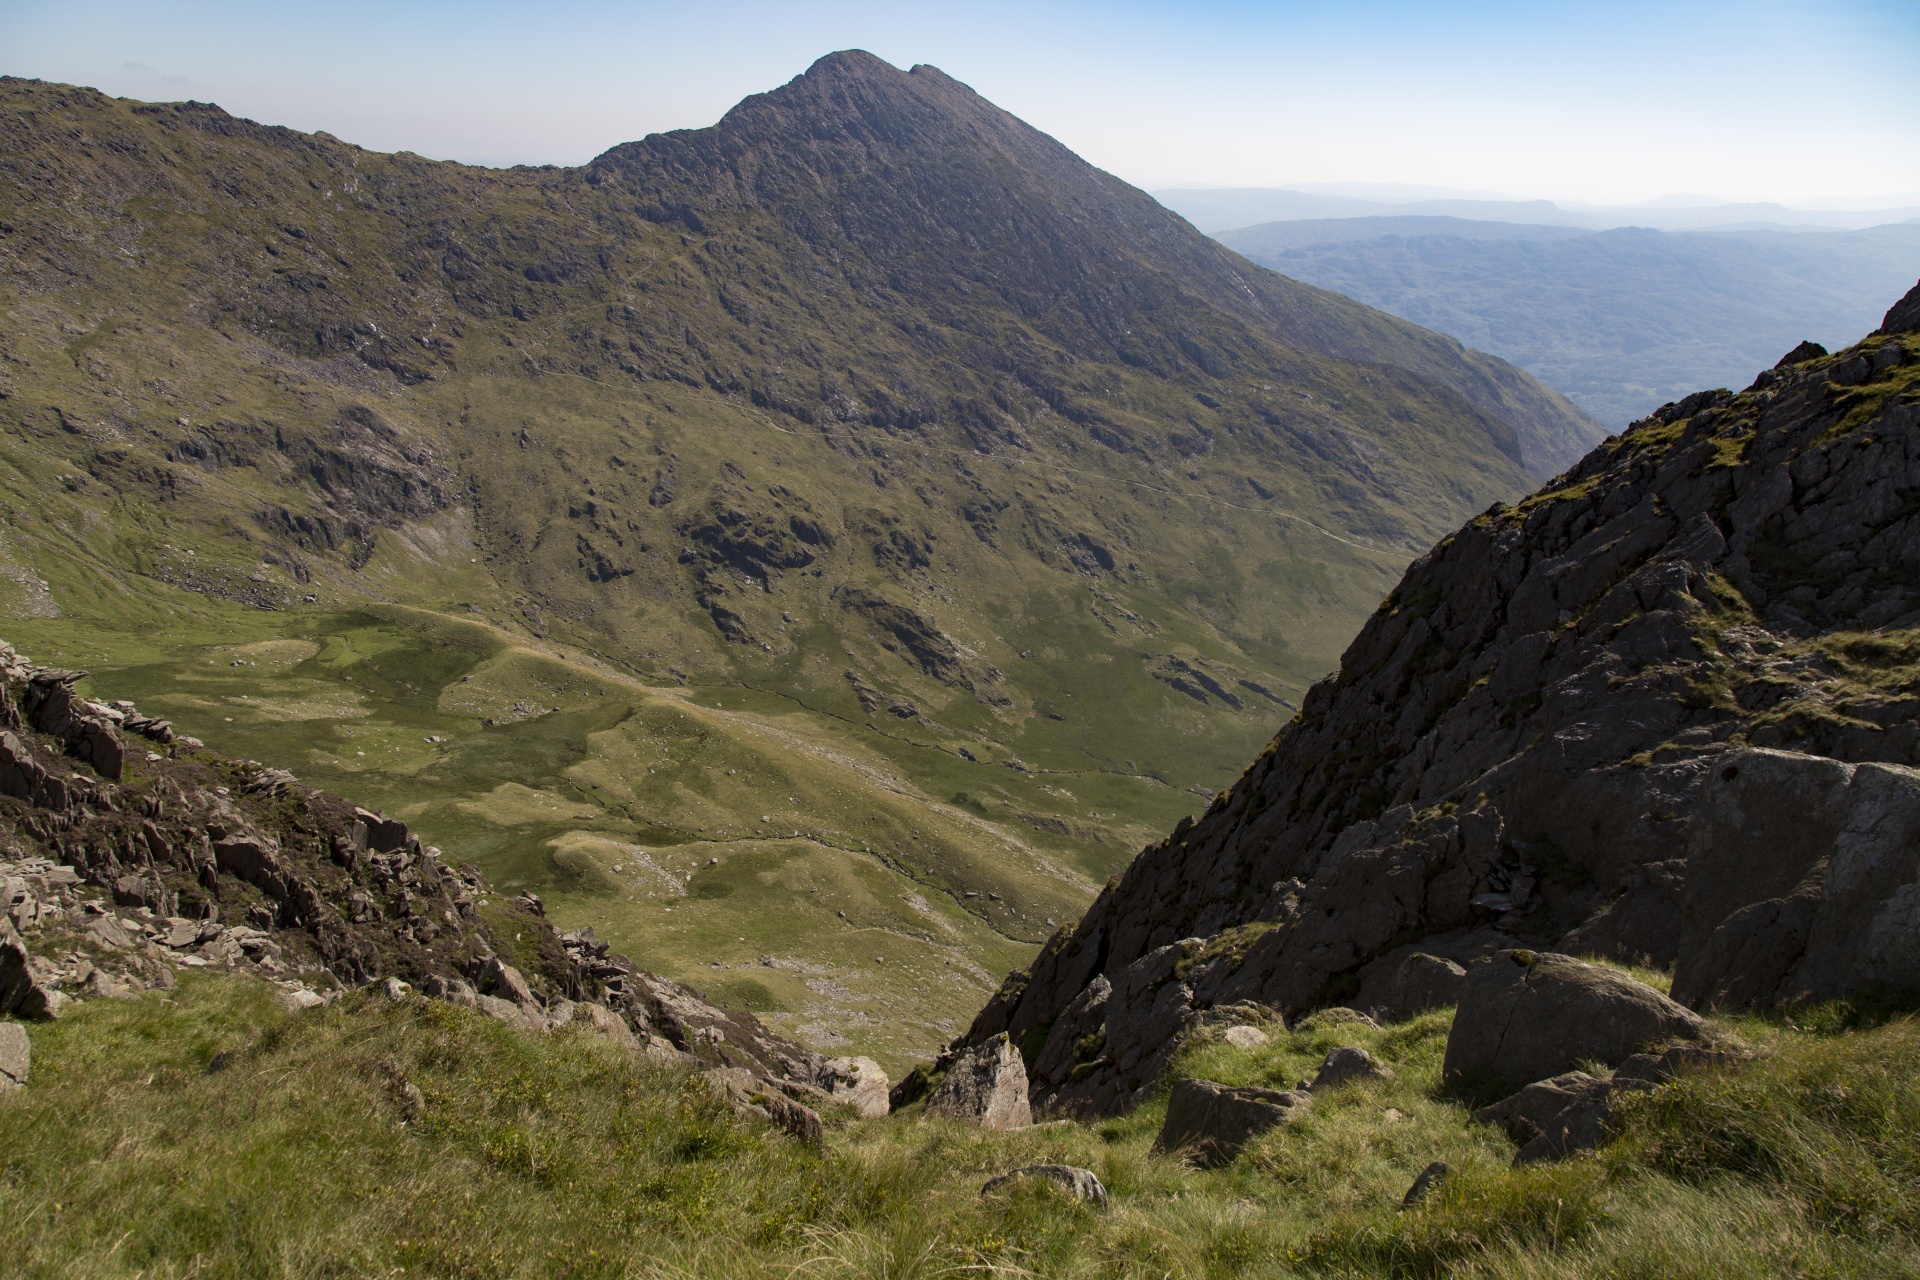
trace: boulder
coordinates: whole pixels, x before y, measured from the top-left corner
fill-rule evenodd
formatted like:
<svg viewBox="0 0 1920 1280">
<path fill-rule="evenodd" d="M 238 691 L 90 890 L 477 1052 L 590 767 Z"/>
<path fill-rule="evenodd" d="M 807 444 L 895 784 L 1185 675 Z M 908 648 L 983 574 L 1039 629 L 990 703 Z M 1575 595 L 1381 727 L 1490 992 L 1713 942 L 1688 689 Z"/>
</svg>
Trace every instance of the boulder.
<svg viewBox="0 0 1920 1280">
<path fill-rule="evenodd" d="M 27 1084 L 31 1062 L 31 1043 L 25 1028 L 15 1022 L 0 1022 L 0 1094 L 21 1088 Z"/>
<path fill-rule="evenodd" d="M 1451 1170 L 1447 1162 L 1435 1160 L 1424 1168 L 1405 1193 L 1401 1206 L 1403 1211 L 1413 1207 L 1444 1184 Z"/>
<path fill-rule="evenodd" d="M 1619 1065 L 1610 1078 L 1600 1079 L 1578 1070 L 1536 1082 L 1500 1102 L 1473 1112 L 1473 1122 L 1499 1125 L 1518 1146 L 1514 1165 L 1558 1161 L 1599 1147 L 1614 1130 L 1616 1102 L 1624 1092 L 1643 1092 L 1673 1079 L 1684 1071 L 1705 1067 L 1737 1065 L 1752 1059 L 1752 1054 L 1742 1049 L 1675 1045 L 1658 1054 L 1635 1054 Z"/>
<path fill-rule="evenodd" d="M 1108 1205 L 1108 1193 L 1095 1174 L 1084 1168 L 1058 1164 L 1037 1164 L 1016 1169 L 992 1178 L 981 1187 L 982 1196 L 1021 1179 L 1038 1178 L 1053 1181 L 1063 1186 L 1078 1200 L 1089 1202 L 1103 1208 Z"/>
<path fill-rule="evenodd" d="M 961 1054 L 950 1066 L 945 1077 L 926 1100 L 924 1111 L 974 1123 L 984 1128 L 1004 1130 L 1027 1127 L 1032 1121 L 1027 1077 L 1022 1056 L 1005 1032 Z"/>
<path fill-rule="evenodd" d="M 1228 1165 L 1255 1136 L 1302 1116 L 1312 1101 L 1307 1093 L 1251 1087 L 1237 1088 L 1199 1079 L 1176 1080 L 1170 1092 L 1166 1119 L 1153 1147 L 1155 1153 L 1188 1152 L 1191 1161 L 1206 1168 Z"/>
<path fill-rule="evenodd" d="M 1614 1066 L 1648 1046 L 1674 1040 L 1705 1040 L 1708 1028 L 1697 1015 L 1648 986 L 1616 970 L 1559 955 L 1514 949 L 1500 952 L 1471 966 L 1448 1039 L 1442 1077 L 1452 1083 L 1496 1082 L 1512 1088 L 1560 1074 L 1591 1060 Z"/>
<path fill-rule="evenodd" d="M 1247 1050 L 1263 1047 L 1271 1043 L 1271 1038 L 1264 1032 L 1255 1027 L 1243 1023 L 1227 1027 L 1221 1034 L 1224 1042 L 1236 1048 Z"/>
<path fill-rule="evenodd" d="M 361 808 L 355 810 L 355 817 L 364 830 L 363 846 L 379 853 L 390 853 L 401 849 L 407 842 L 408 829 L 404 821 Z M 355 835 L 360 836 L 360 832 L 356 830 Z"/>
<path fill-rule="evenodd" d="M 549 1029 L 544 1015 L 536 1008 L 523 1006 L 495 996 L 481 995 L 475 998 L 475 1007 L 479 1012 L 502 1022 L 526 1034 L 541 1034 Z"/>
<path fill-rule="evenodd" d="M 1843 996 L 1865 985 L 1920 989 L 1920 771 L 1899 766 L 1845 762 L 1793 752 L 1753 749 L 1723 756 L 1709 773 L 1691 829 L 1674 994 L 1694 1008 L 1750 1008 Z"/>
<path fill-rule="evenodd" d="M 770 1121 L 792 1135 L 813 1146 L 820 1147 L 824 1142 L 824 1127 L 818 1114 L 808 1107 L 786 1096 L 778 1089 L 746 1068 L 724 1067 L 707 1070 L 701 1074 L 709 1085 L 740 1114 L 757 1116 Z"/>
<path fill-rule="evenodd" d="M 1515 1166 L 1564 1160 L 1576 1154 L 1597 1149 L 1612 1133 L 1614 1118 L 1614 1099 L 1623 1091 L 1644 1091 L 1654 1086 L 1639 1079 L 1593 1080 L 1574 1091 L 1566 1103 L 1542 1127 L 1541 1132 L 1520 1147 L 1512 1160 Z"/>
<path fill-rule="evenodd" d="M 0 916 L 0 1015 L 10 1014 L 28 1020 L 56 1019 L 68 998 L 42 977 L 42 964 L 32 957 L 8 920 Z"/>
<path fill-rule="evenodd" d="M 1452 960 L 1422 952 L 1415 952 L 1401 957 L 1387 956 L 1366 970 L 1355 1004 L 1370 1011 L 1376 1021 L 1387 1023 L 1402 1021 L 1427 1011 L 1456 1004 L 1466 979 L 1466 968 Z"/>
<path fill-rule="evenodd" d="M 1315 1092 L 1358 1081 L 1380 1081 L 1390 1079 L 1392 1073 L 1375 1063 L 1367 1051 L 1356 1047 L 1338 1047 L 1329 1051 L 1310 1086 Z"/>
<path fill-rule="evenodd" d="M 488 960 L 480 976 L 479 990 L 482 994 L 494 996 L 525 1008 L 538 1009 L 539 1003 L 523 975 L 515 968 L 494 957 Z"/>
<path fill-rule="evenodd" d="M 569 1021 L 573 1025 L 581 1027 L 629 1049 L 639 1049 L 639 1043 L 629 1025 L 621 1016 L 602 1004 L 584 1001 L 571 1004 Z"/>
<path fill-rule="evenodd" d="M 1518 1092 L 1496 1103 L 1475 1110 L 1470 1117 L 1474 1123 L 1493 1125 L 1500 1127 L 1515 1144 L 1525 1145 L 1541 1134 L 1556 1116 L 1599 1079 L 1586 1072 L 1576 1070 L 1530 1084 Z"/>
<path fill-rule="evenodd" d="M 889 1079 L 878 1063 L 868 1057 L 844 1057 L 826 1060 L 812 1082 L 824 1090 L 830 1100 L 850 1107 L 862 1118 L 878 1118 L 890 1114 Z"/>
</svg>

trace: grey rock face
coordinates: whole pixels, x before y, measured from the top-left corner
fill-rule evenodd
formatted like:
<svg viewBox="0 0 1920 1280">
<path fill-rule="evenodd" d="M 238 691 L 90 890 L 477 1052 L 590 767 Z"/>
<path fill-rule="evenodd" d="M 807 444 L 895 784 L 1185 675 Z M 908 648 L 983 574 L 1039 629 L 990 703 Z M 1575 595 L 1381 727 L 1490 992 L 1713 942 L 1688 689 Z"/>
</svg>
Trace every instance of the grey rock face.
<svg viewBox="0 0 1920 1280">
<path fill-rule="evenodd" d="M 1617 971 L 1564 956 L 1515 950 L 1476 963 L 1470 970 L 1447 1045 L 1442 1077 L 1451 1080 L 1494 1080 L 1516 1087 L 1565 1072 L 1588 1060 L 1616 1065 L 1649 1045 L 1706 1038 L 1706 1026 L 1697 1015 L 1657 991 Z"/>
<path fill-rule="evenodd" d="M 31 1043 L 25 1028 L 17 1023 L 0 1021 L 0 1093 L 22 1088 L 27 1084 L 31 1065 Z"/>
<path fill-rule="evenodd" d="M 1000 1130 L 1022 1128 L 1032 1124 L 1027 1077 L 1020 1051 L 1004 1034 L 961 1055 L 950 1067 L 947 1074 L 925 1103 L 925 1111 Z"/>
<path fill-rule="evenodd" d="M 536 1007 L 526 1007 L 495 996 L 481 995 L 476 998 L 475 1006 L 479 1012 L 506 1024 L 525 1034 L 541 1034 L 548 1030 L 549 1026 L 543 1014 Z"/>
<path fill-rule="evenodd" d="M 1572 1093 L 1567 1102 L 1542 1125 L 1541 1131 L 1517 1150 L 1513 1162 L 1515 1166 L 1560 1161 L 1578 1153 L 1597 1149 L 1611 1134 L 1614 1121 L 1614 1100 L 1623 1091 L 1642 1091 L 1652 1086 L 1630 1078 L 1591 1081 Z"/>
<path fill-rule="evenodd" d="M 1396 960 L 1391 954 L 1368 968 L 1354 1003 L 1359 1007 L 1370 1011 L 1377 1021 L 1388 1023 L 1402 1021 L 1427 1011 L 1456 1004 L 1466 979 L 1466 969 L 1453 960 L 1417 951 Z"/>
<path fill-rule="evenodd" d="M 842 1057 L 826 1060 L 815 1074 L 813 1083 L 824 1091 L 829 1100 L 850 1106 L 862 1118 L 878 1118 L 888 1115 L 890 1083 L 887 1075 L 877 1062 L 868 1057 Z"/>
<path fill-rule="evenodd" d="M 1709 775 L 1691 834 L 1674 995 L 1694 1007 L 1749 1007 L 1839 996 L 1868 983 L 1907 988 L 1920 986 L 1920 770 L 1884 764 L 1856 764 L 1784 751 L 1750 750 L 1725 755 Z"/>
<path fill-rule="evenodd" d="M 1218 1167 L 1231 1163 L 1253 1137 L 1299 1117 L 1312 1103 L 1305 1092 L 1250 1088 L 1236 1088 L 1194 1078 L 1175 1081 L 1169 1096 L 1167 1116 L 1153 1149 L 1158 1153 L 1188 1152 L 1190 1160 L 1204 1167 Z"/>
<path fill-rule="evenodd" d="M 1040 1178 L 1056 1182 L 1068 1189 L 1075 1199 L 1090 1202 L 1104 1209 L 1110 1200 L 1107 1191 L 1093 1172 L 1083 1168 L 1057 1164 L 1036 1164 L 1013 1170 L 990 1179 L 980 1190 L 983 1196 L 1021 1179 Z"/>
</svg>

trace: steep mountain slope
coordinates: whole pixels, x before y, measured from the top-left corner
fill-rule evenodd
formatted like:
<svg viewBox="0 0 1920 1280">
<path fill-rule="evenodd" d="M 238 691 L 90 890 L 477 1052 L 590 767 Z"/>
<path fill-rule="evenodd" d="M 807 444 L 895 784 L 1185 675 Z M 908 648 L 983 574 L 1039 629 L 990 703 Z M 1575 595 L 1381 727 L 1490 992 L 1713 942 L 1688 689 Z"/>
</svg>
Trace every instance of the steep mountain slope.
<svg viewBox="0 0 1920 1280">
<path fill-rule="evenodd" d="M 1180 1035 L 1207 1007 L 1252 999 L 1290 1014 L 1353 997 L 1413 950 L 1468 955 L 1522 943 L 1671 964 L 1680 945 L 1689 819 L 1715 759 L 1740 746 L 1785 747 L 1836 760 L 1920 764 L 1920 311 L 1919 285 L 1864 343 L 1831 357 L 1800 347 L 1741 394 L 1711 390 L 1668 405 L 1517 506 L 1496 505 L 1416 562 L 1295 718 L 1205 815 L 1149 848 L 980 1013 L 965 1041 L 1011 1031 L 1029 1053 L 1035 1102 L 1098 1112 L 1124 1108 L 1154 1087 Z"/>
<path fill-rule="evenodd" d="M 576 169 L 475 170 L 255 125 L 201 104 L 147 105 L 21 80 L 1 82 L 0 596 L 36 653 L 91 670 L 208 740 L 368 798 L 671 975 L 747 966 L 738 995 L 791 1024 L 894 1035 L 901 993 L 944 992 L 906 1039 L 933 1040 L 1136 845 L 1218 786 L 1335 652 L 1415 550 L 1486 502 L 1516 494 L 1578 454 L 1599 428 L 1513 367 L 1365 307 L 1257 269 L 929 67 L 905 72 L 849 52 L 702 129 L 645 139 Z"/>
<path fill-rule="evenodd" d="M 1874 323 L 1886 301 L 1920 271 L 1920 221 L 1842 232 L 1737 231 L 1692 233 L 1625 228 L 1582 234 L 1568 229 L 1439 218 L 1396 217 L 1270 223 L 1219 233 L 1221 241 L 1265 266 L 1400 315 L 1513 361 L 1616 428 L 1699 386 L 1745 383 L 1780 351 L 1802 338 L 1840 346 Z"/>
</svg>

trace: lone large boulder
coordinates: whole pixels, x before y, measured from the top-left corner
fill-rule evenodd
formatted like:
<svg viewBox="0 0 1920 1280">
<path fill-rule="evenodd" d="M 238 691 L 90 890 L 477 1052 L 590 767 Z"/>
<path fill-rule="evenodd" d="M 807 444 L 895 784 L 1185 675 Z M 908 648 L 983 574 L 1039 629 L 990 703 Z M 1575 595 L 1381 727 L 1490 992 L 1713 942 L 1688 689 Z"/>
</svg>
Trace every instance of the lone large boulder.
<svg viewBox="0 0 1920 1280">
<path fill-rule="evenodd" d="M 1230 1163 L 1254 1137 L 1303 1114 L 1311 1103 L 1310 1095 L 1297 1091 L 1282 1091 L 1253 1087 L 1237 1088 L 1199 1079 L 1176 1080 L 1170 1093 L 1166 1119 L 1153 1147 L 1156 1153 L 1186 1151 L 1193 1162 L 1204 1167 L 1218 1167 Z"/>
<path fill-rule="evenodd" d="M 925 1111 L 978 1124 L 983 1128 L 1006 1130 L 1026 1127 L 1032 1123 L 1027 1076 L 1022 1055 L 1004 1032 L 960 1055 L 925 1104 Z"/>
<path fill-rule="evenodd" d="M 1592 1060 L 1614 1067 L 1647 1046 L 1674 1040 L 1704 1040 L 1707 1028 L 1696 1014 L 1622 972 L 1557 954 L 1508 949 L 1470 967 L 1447 1043 L 1442 1076 L 1453 1083 L 1496 1083 L 1512 1088 L 1561 1074 Z"/>
<path fill-rule="evenodd" d="M 1838 997 L 1867 984 L 1920 989 L 1920 770 L 1881 764 L 1855 764 L 1797 753 L 1756 749 L 1730 754 L 1711 769 L 1692 823 L 1674 996 L 1692 1007 L 1750 1007 Z"/>
</svg>

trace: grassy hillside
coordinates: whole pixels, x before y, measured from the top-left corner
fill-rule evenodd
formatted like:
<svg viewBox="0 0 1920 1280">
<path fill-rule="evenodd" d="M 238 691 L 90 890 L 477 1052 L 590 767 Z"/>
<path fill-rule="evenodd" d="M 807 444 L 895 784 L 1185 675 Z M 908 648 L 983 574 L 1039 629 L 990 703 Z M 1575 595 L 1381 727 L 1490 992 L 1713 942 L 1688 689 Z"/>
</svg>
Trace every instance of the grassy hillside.
<svg viewBox="0 0 1920 1280">
<path fill-rule="evenodd" d="M 1327 1094 L 1304 1121 L 1266 1134 L 1225 1170 L 1198 1171 L 1149 1152 L 1163 1103 L 1097 1126 L 1065 1122 L 996 1134 L 902 1114 L 880 1120 L 833 1119 L 823 1151 L 739 1120 L 690 1073 L 648 1064 L 585 1032 L 528 1039 L 454 1005 L 359 994 L 295 1015 L 259 980 L 186 975 L 177 992 L 83 1003 L 58 1022 L 33 1027 L 34 1083 L 0 1101 L 0 1235 L 10 1274 L 35 1277 L 338 1275 L 665 1277 L 1040 1275 L 1066 1277 L 1386 1276 L 1575 1277 L 1911 1276 L 1920 1271 L 1920 1199 L 1915 1198 L 1920 1096 L 1907 1065 L 1920 1043 L 1920 1024 L 1839 1006 L 1804 1012 L 1798 1023 L 1749 1021 L 1736 1029 L 1765 1055 L 1743 1071 L 1694 1075 L 1651 1093 L 1597 1158 L 1510 1170 L 1511 1145 L 1495 1128 L 1466 1126 L 1464 1104 L 1438 1089 L 1445 1011 L 1385 1030 L 1310 1022 L 1258 1050 L 1196 1043 L 1179 1070 L 1234 1083 L 1291 1082 L 1336 1044 L 1361 1044 L 1395 1069 L 1395 1080 Z M 1032 1182 L 983 1198 L 987 1177 L 1038 1160 L 1093 1168 L 1113 1197 L 1102 1211 Z M 1413 1174 L 1437 1157 L 1454 1168 L 1440 1192 L 1410 1211 L 1398 1207 Z"/>
<path fill-rule="evenodd" d="M 1267 267 L 1405 317 L 1515 362 L 1616 429 L 1701 387 L 1743 386 L 1804 338 L 1839 349 L 1873 330 L 1889 299 L 1900 295 L 1920 272 L 1920 221 L 1853 231 L 1725 231 L 1688 233 L 1629 227 L 1597 232 L 1441 217 L 1366 217 L 1263 224 L 1220 233 L 1221 241 Z"/>
<path fill-rule="evenodd" d="M 888 1058 L 924 1050 L 1143 842 L 1204 802 L 1273 731 L 1414 553 L 1472 511 L 1517 494 L 1583 448 L 1598 427 L 1516 369 L 1357 304 L 1258 270 L 929 67 L 906 73 L 850 53 L 743 105 L 718 126 L 632 143 L 581 169 L 475 170 L 252 124 L 201 104 L 145 105 L 55 85 L 0 80 L 0 600 L 12 639 L 40 660 L 87 668 L 101 697 L 134 696 L 208 742 L 396 809 L 431 841 L 551 900 L 568 925 L 593 923 L 642 963 L 758 1005 L 792 1031 Z"/>
</svg>

